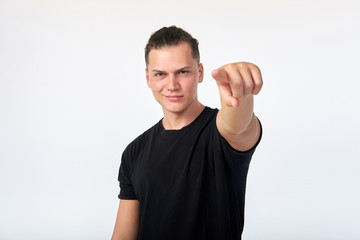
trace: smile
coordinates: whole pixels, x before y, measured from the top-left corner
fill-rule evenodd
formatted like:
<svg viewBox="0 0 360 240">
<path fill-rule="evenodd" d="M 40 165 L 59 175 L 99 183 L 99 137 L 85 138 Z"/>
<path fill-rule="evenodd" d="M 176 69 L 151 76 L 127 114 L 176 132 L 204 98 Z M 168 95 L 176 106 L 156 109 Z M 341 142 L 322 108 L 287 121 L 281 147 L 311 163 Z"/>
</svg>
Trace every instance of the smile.
<svg viewBox="0 0 360 240">
<path fill-rule="evenodd" d="M 168 100 L 173 101 L 178 101 L 184 96 L 180 95 L 173 95 L 175 96 L 167 95 L 169 96 L 165 96 Z"/>
</svg>

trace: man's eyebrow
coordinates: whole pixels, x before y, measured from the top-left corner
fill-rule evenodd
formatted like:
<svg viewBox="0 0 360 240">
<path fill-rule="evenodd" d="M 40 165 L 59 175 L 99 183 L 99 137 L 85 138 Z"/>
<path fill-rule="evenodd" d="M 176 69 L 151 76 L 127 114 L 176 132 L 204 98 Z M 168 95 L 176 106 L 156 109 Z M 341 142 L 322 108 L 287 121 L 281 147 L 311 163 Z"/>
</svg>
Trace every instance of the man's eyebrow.
<svg viewBox="0 0 360 240">
<path fill-rule="evenodd" d="M 186 66 L 182 68 L 177 70 L 178 71 L 180 71 L 191 68 L 191 66 Z"/>
<path fill-rule="evenodd" d="M 177 70 L 176 71 L 176 72 L 184 70 L 189 69 L 192 67 L 190 66 L 186 66 L 181 68 Z M 150 71 L 153 72 L 158 72 L 162 73 L 163 72 L 167 72 L 163 70 L 154 69 Z"/>
<path fill-rule="evenodd" d="M 154 69 L 152 70 L 150 71 L 152 72 L 163 72 L 165 71 Z"/>
</svg>

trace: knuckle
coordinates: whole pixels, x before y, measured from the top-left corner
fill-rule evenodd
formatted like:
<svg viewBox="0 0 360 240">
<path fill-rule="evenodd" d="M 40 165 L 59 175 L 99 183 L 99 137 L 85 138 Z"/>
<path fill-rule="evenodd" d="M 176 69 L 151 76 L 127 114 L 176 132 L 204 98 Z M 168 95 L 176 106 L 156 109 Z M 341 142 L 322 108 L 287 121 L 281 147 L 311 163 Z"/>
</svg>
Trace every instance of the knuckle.
<svg viewBox="0 0 360 240">
<path fill-rule="evenodd" d="M 250 68 L 253 70 L 257 71 L 261 73 L 261 72 L 260 68 L 256 65 L 254 64 L 250 64 Z"/>
<path fill-rule="evenodd" d="M 240 68 L 243 68 L 247 66 L 247 63 L 245 62 L 240 62 L 236 65 Z"/>
<path fill-rule="evenodd" d="M 262 81 L 258 84 L 259 88 L 262 88 L 263 84 L 263 81 Z"/>
<path fill-rule="evenodd" d="M 232 85 L 234 88 L 238 89 L 243 87 L 242 82 L 238 80 L 236 81 L 234 81 Z"/>
<path fill-rule="evenodd" d="M 263 81 L 260 81 L 255 83 L 255 87 L 261 89 L 263 85 Z"/>
<path fill-rule="evenodd" d="M 251 81 L 247 82 L 244 84 L 244 88 L 247 89 L 252 89 L 254 86 L 253 82 L 249 82 Z"/>
</svg>

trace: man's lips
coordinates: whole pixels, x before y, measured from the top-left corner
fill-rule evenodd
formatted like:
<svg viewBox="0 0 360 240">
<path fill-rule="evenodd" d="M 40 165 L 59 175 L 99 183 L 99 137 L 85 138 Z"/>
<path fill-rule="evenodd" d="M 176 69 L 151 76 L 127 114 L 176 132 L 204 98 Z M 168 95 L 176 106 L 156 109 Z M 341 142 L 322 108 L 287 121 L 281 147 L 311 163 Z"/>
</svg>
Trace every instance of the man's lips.
<svg viewBox="0 0 360 240">
<path fill-rule="evenodd" d="M 176 101 L 180 100 L 183 96 L 184 95 L 165 95 L 166 98 L 171 101 Z"/>
</svg>

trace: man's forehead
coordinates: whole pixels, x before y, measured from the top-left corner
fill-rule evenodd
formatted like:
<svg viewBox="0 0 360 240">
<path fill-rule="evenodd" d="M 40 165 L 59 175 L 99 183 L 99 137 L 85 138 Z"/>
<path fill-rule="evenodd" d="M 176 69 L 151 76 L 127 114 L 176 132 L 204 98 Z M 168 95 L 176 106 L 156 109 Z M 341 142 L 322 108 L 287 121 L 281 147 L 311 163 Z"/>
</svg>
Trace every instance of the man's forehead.
<svg viewBox="0 0 360 240">
<path fill-rule="evenodd" d="M 168 52 L 174 52 L 179 51 L 188 53 L 192 53 L 191 48 L 191 47 L 188 43 L 184 42 L 182 42 L 176 45 L 167 45 L 157 48 L 152 48 L 149 52 L 149 56 L 151 55 L 160 54 Z"/>
<path fill-rule="evenodd" d="M 151 68 L 158 69 L 165 68 L 170 66 L 173 68 L 179 69 L 183 68 L 187 66 L 191 66 L 196 65 L 197 61 L 193 58 L 190 46 L 186 43 L 173 46 L 167 46 L 162 48 L 156 49 L 152 49 L 149 53 L 149 60 L 148 67 Z"/>
<path fill-rule="evenodd" d="M 175 44 L 166 45 L 166 44 L 162 46 L 158 47 L 155 47 L 150 49 L 150 53 L 153 50 L 165 50 L 173 48 L 179 48 L 177 47 L 184 48 L 190 48 L 191 50 L 191 45 L 187 42 L 183 41 Z"/>
</svg>

